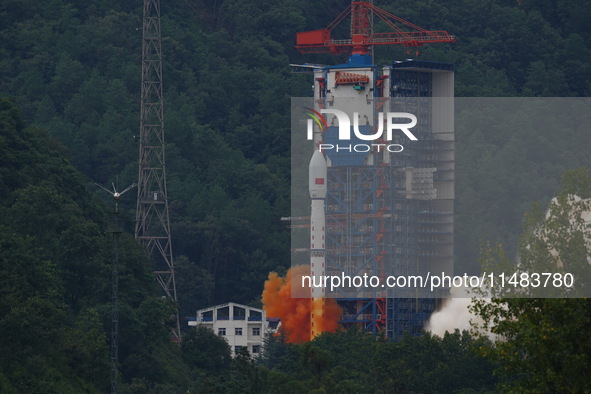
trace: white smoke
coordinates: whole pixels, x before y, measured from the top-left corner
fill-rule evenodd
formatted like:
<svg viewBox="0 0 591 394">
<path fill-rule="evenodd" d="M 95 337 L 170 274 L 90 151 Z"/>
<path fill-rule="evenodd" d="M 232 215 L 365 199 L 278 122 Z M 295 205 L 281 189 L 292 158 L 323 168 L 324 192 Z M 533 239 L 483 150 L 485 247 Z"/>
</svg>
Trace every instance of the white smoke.
<svg viewBox="0 0 591 394">
<path fill-rule="evenodd" d="M 472 298 L 467 296 L 467 289 L 461 288 L 451 288 L 451 297 L 447 299 L 441 308 L 432 314 L 427 324 L 426 329 L 436 336 L 443 337 L 446 332 L 452 333 L 457 329 L 461 331 L 465 330 L 470 331 L 474 328 L 480 328 L 484 325 L 481 318 L 471 313 L 470 306 L 472 303 Z M 493 333 L 488 333 L 488 337 L 493 337 Z M 490 299 L 485 300 L 490 301 Z"/>
<path fill-rule="evenodd" d="M 432 314 L 426 328 L 429 331 L 433 334 L 442 337 L 447 332 L 453 333 L 457 328 L 461 331 L 466 330 L 470 330 L 470 320 L 472 317 L 468 308 L 472 300 L 468 298 L 450 298 L 445 303 L 441 309 Z"/>
</svg>

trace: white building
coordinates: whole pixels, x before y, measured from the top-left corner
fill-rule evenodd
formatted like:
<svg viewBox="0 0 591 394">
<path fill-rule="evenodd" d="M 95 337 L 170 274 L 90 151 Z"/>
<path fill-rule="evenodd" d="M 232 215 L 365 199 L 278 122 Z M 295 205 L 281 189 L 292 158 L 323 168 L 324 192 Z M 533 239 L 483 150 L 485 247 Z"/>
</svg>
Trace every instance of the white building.
<svg viewBox="0 0 591 394">
<path fill-rule="evenodd" d="M 235 354 L 243 348 L 246 348 L 251 355 L 256 356 L 262 351 L 264 337 L 267 332 L 272 332 L 276 331 L 277 321 L 268 322 L 266 314 L 264 310 L 235 303 L 227 303 L 198 310 L 194 320 L 190 319 L 188 323 L 189 326 L 205 326 L 226 339 L 231 348 L 233 354 Z"/>
</svg>

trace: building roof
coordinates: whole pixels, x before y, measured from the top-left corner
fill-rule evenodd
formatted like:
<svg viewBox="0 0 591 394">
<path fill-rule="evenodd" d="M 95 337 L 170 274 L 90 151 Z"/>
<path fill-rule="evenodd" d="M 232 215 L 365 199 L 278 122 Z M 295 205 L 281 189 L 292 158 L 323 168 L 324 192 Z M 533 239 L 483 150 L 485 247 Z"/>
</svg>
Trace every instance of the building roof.
<svg viewBox="0 0 591 394">
<path fill-rule="evenodd" d="M 197 314 L 204 312 L 205 312 L 212 310 L 219 309 L 226 307 L 235 306 L 246 309 L 247 310 L 254 311 L 262 313 L 264 313 L 264 309 L 256 308 L 245 305 L 232 302 L 228 302 L 230 303 L 226 303 L 208 307 L 197 310 Z"/>
<path fill-rule="evenodd" d="M 419 70 L 423 69 L 430 70 L 451 71 L 455 71 L 455 64 L 442 62 L 431 61 L 412 59 L 407 59 L 403 61 L 397 61 L 390 65 L 390 68 L 395 69 L 406 69 Z"/>
</svg>

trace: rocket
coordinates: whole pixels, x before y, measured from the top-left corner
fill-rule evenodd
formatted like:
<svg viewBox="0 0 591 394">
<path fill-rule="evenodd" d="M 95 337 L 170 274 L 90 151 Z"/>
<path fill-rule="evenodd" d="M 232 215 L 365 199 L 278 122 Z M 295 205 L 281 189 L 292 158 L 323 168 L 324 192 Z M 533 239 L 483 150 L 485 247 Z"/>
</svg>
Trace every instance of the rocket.
<svg viewBox="0 0 591 394">
<path fill-rule="evenodd" d="M 310 270 L 312 281 L 311 295 L 312 299 L 310 337 L 311 340 L 320 333 L 320 327 L 319 322 L 323 320 L 324 309 L 325 286 L 319 286 L 323 283 L 322 279 L 325 275 L 325 202 L 327 191 L 327 166 L 326 161 L 321 151 L 316 150 L 312 156 L 309 166 L 309 192 L 311 200 L 310 245 Z"/>
</svg>

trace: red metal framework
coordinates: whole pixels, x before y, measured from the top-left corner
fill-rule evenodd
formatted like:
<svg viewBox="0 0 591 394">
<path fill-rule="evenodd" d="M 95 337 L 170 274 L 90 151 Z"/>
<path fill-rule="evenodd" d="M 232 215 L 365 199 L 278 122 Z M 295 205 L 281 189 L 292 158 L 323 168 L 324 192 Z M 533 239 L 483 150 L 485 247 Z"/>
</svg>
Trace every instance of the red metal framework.
<svg viewBox="0 0 591 394">
<path fill-rule="evenodd" d="M 365 84 L 369 83 L 369 77 L 366 75 L 346 72 L 338 71 L 335 74 L 335 86 L 341 85 L 360 84 Z"/>
<path fill-rule="evenodd" d="M 327 28 L 318 30 L 297 33 L 296 48 L 302 53 L 330 53 L 337 54 L 350 51 L 354 54 L 368 54 L 370 46 L 379 45 L 394 45 L 399 44 L 409 47 L 421 46 L 427 43 L 450 43 L 455 42 L 455 38 L 446 31 L 429 31 L 413 24 L 391 13 L 381 9 L 366 1 L 352 1 L 351 5 L 346 8 Z M 351 39 L 336 40 L 331 38 L 331 31 L 343 21 L 351 13 Z M 373 33 L 372 15 L 378 16 L 394 31 L 386 33 Z M 396 24 L 397 22 L 404 25 L 414 31 L 405 31 Z"/>
</svg>

